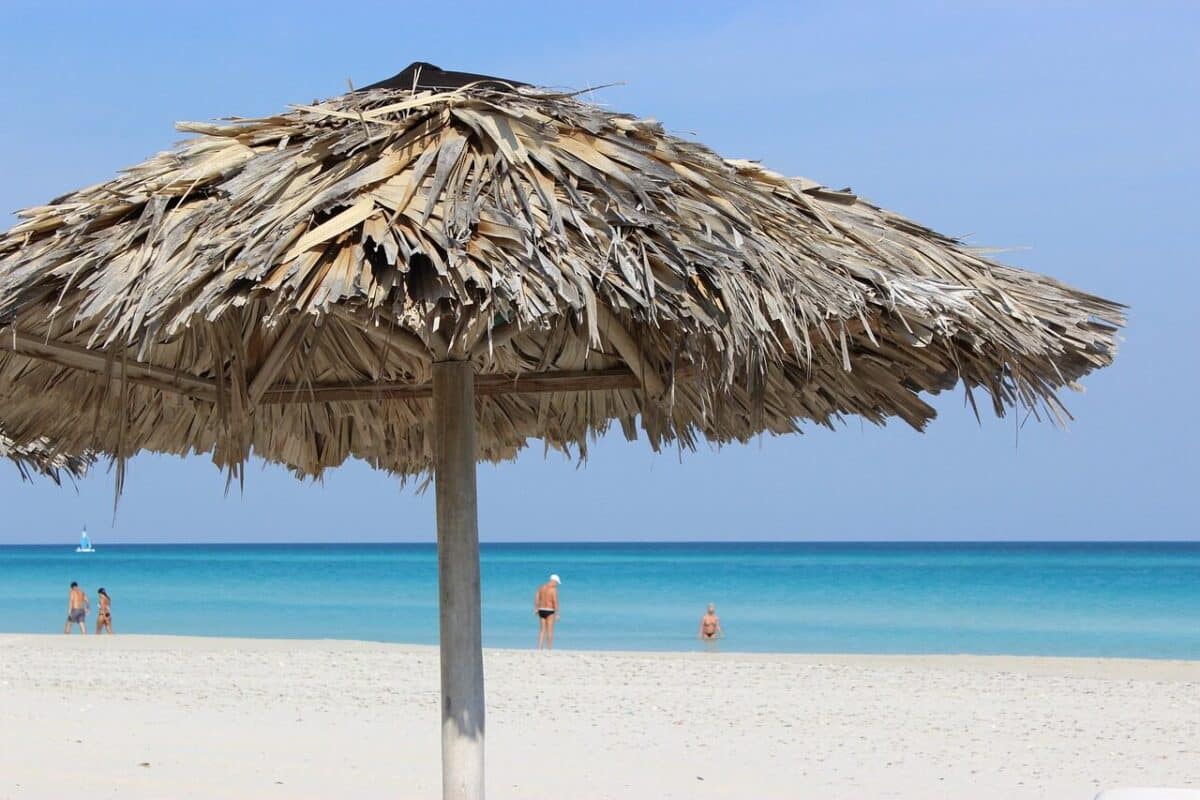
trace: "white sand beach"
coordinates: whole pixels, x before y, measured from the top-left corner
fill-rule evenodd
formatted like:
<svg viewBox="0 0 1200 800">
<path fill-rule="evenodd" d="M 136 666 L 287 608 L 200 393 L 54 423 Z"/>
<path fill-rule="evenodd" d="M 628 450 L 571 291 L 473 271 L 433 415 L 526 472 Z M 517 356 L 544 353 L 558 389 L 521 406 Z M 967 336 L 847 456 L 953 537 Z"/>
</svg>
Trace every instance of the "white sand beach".
<svg viewBox="0 0 1200 800">
<path fill-rule="evenodd" d="M 1200 662 L 950 656 L 832 656 L 554 652 L 487 650 L 489 796 L 596 798 L 1090 798 L 1101 788 L 1133 784 L 1200 788 Z M 223 639 L 161 636 L 73 637 L 0 634 L 0 798 L 120 797 L 125 798 L 437 798 L 439 790 L 437 653 L 433 648 L 356 642 Z"/>
</svg>

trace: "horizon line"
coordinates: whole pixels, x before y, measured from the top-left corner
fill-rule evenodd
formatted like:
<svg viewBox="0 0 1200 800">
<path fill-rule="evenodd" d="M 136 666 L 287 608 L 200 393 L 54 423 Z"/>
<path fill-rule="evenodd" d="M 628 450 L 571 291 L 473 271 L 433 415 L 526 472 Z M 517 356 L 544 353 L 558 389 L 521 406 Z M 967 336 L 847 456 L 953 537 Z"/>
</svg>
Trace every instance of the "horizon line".
<svg viewBox="0 0 1200 800">
<path fill-rule="evenodd" d="M 1166 539 L 966 539 L 711 539 L 707 540 L 657 539 L 501 540 L 481 540 L 479 545 L 616 545 L 639 544 L 672 545 L 745 544 L 810 544 L 833 545 L 856 544 L 1200 544 L 1200 538 Z M 168 541 L 119 541 L 105 542 L 102 546 L 274 545 L 282 546 L 308 545 L 437 545 L 436 539 L 409 540 L 326 540 L 294 541 L 238 539 L 234 540 Z M 0 547 L 69 547 L 71 542 L 24 541 L 20 542 L 0 542 Z"/>
</svg>

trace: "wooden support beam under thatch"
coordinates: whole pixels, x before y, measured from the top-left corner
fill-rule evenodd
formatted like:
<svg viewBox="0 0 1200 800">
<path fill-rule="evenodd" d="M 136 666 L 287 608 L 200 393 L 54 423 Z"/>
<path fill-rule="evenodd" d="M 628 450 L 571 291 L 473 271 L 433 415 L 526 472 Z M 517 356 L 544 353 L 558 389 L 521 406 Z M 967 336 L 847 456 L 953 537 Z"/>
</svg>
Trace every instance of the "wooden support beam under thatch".
<svg viewBox="0 0 1200 800">
<path fill-rule="evenodd" d="M 123 365 L 115 358 L 110 361 L 105 353 L 9 329 L 0 332 L 0 350 L 6 350 L 63 367 L 109 376 L 114 381 L 119 380 L 123 371 L 126 379 L 132 383 L 168 392 L 187 395 L 206 402 L 215 402 L 216 388 L 212 381 L 189 374 L 135 361 L 129 361 Z"/>
<path fill-rule="evenodd" d="M 480 396 L 561 392 L 602 391 L 642 388 L 642 380 L 628 368 L 601 370 L 557 371 L 516 374 L 480 374 L 475 377 L 475 393 Z M 433 392 L 432 383 L 353 383 L 275 387 L 264 393 L 261 403 L 268 404 L 347 402 L 370 400 L 411 400 L 432 398 Z M 689 378 L 692 371 L 680 368 L 675 374 L 675 380 Z M 654 375 L 661 382 L 662 376 Z"/>
<path fill-rule="evenodd" d="M 283 328 L 271 349 L 262 362 L 248 387 L 248 395 L 251 403 L 257 405 L 292 357 L 296 348 L 300 343 L 306 330 L 312 327 L 312 319 L 309 315 L 299 314 L 292 318 Z"/>
<path fill-rule="evenodd" d="M 110 377 L 113 382 L 120 382 L 122 373 L 129 383 L 210 403 L 216 403 L 216 384 L 208 379 L 130 360 L 123 365 L 115 360 L 111 361 L 101 352 L 10 330 L 0 334 L 0 349 L 59 366 Z M 477 395 L 521 394 L 639 389 L 651 383 L 665 392 L 664 379 L 646 363 L 640 376 L 628 368 L 597 370 L 561 370 L 512 374 L 480 374 L 475 378 Z M 432 383 L 381 382 L 348 383 L 280 385 L 262 389 L 257 402 L 264 404 L 284 404 L 427 399 L 432 398 Z M 676 369 L 675 380 L 691 377 L 691 369 Z M 295 333 L 290 330 L 283 333 L 276 351 Z M 296 329 L 303 330 L 302 323 L 296 322 Z"/>
<path fill-rule="evenodd" d="M 632 372 L 640 378 L 642 384 L 651 398 L 658 400 L 664 396 L 666 387 L 660 375 L 652 366 L 642 348 L 611 311 L 603 303 L 597 303 L 595 307 L 597 314 L 600 334 L 611 344 Z"/>
</svg>

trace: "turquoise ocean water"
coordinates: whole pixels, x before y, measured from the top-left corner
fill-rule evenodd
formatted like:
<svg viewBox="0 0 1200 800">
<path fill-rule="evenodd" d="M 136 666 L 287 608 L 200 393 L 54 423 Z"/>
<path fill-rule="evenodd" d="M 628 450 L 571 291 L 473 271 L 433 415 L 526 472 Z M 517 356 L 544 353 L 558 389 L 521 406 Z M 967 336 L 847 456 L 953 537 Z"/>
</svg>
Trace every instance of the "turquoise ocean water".
<svg viewBox="0 0 1200 800">
<path fill-rule="evenodd" d="M 531 596 L 551 571 L 562 575 L 563 616 L 556 639 L 559 647 L 589 649 L 698 650 L 695 631 L 706 602 L 716 602 L 727 636 L 719 647 L 730 651 L 1029 654 L 1200 659 L 1200 543 L 1103 544 L 650 543 L 644 544 L 485 544 L 482 549 L 485 646 L 528 647 L 537 639 Z M 113 598 L 117 632 L 268 637 L 344 638 L 433 644 L 437 634 L 436 554 L 433 545 L 404 544 L 104 546 L 82 556 L 70 546 L 0 546 L 0 632 L 60 632 L 69 581 L 76 580 L 92 595 L 103 585 Z"/>
</svg>

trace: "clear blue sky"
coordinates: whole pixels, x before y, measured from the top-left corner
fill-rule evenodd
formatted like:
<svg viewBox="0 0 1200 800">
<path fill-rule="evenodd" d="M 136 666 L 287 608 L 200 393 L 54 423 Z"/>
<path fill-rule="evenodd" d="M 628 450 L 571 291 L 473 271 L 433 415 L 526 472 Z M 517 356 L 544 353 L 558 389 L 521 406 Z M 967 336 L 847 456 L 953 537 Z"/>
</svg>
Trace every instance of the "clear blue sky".
<svg viewBox="0 0 1200 800">
<path fill-rule="evenodd" d="M 851 419 L 844 428 L 677 456 L 611 438 L 598 444 L 582 469 L 535 445 L 515 463 L 480 467 L 481 534 L 485 540 L 714 539 L 1197 539 L 1200 529 L 1196 506 L 1198 359 L 1195 340 L 1200 169 L 1200 4 L 1192 3 L 562 3 L 425 4 L 392 2 L 8 3 L 0 27 L 0 214 L 100 180 L 177 140 L 172 121 L 267 113 L 387 77 L 414 61 L 573 88 L 624 81 L 595 95 L 610 106 L 656 118 L 730 156 L 756 158 L 778 170 L 845 187 L 974 244 L 1015 248 L 1002 258 L 1132 305 L 1131 322 L 1115 366 L 1087 379 L 1087 393 L 1065 397 L 1077 419 L 1066 432 L 1031 420 L 1018 432 L 1013 417 L 977 424 L 957 391 L 935 401 L 941 416 L 923 436 L 898 425 L 878 429 Z M 323 484 L 299 483 L 279 468 L 251 466 L 244 495 L 224 493 L 225 479 L 207 460 L 142 456 L 132 462 L 116 525 L 112 528 L 112 478 L 103 467 L 74 489 L 20 483 L 15 469 L 0 464 L 0 542 L 68 542 L 85 521 L 98 541 L 293 540 L 433 540 L 433 501 L 356 462 L 331 473 Z"/>
</svg>

